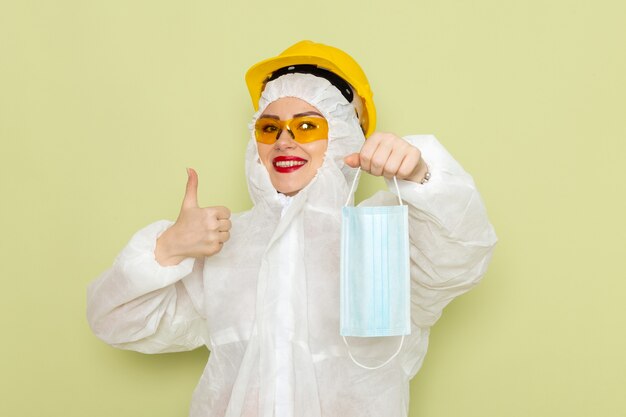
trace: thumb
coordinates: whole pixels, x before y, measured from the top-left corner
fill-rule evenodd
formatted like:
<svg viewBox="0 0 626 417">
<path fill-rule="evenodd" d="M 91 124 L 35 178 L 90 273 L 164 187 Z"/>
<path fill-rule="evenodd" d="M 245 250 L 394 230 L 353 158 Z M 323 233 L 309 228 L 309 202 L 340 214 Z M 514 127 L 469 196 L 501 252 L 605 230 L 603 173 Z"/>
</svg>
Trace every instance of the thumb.
<svg viewBox="0 0 626 417">
<path fill-rule="evenodd" d="M 188 178 L 185 194 L 183 202 L 183 208 L 187 208 L 198 207 L 197 193 L 198 183 L 198 176 L 195 170 L 191 168 L 187 168 Z"/>
<path fill-rule="evenodd" d="M 360 160 L 359 153 L 354 153 L 349 155 L 344 158 L 344 162 L 349 166 L 353 168 L 356 168 L 360 166 Z"/>
</svg>

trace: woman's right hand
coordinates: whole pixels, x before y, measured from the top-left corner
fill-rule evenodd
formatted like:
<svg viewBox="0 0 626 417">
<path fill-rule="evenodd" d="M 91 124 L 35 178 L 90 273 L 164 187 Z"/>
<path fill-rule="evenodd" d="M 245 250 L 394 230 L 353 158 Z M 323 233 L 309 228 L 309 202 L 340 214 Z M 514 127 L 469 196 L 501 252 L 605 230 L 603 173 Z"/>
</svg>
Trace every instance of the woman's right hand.
<svg viewBox="0 0 626 417">
<path fill-rule="evenodd" d="M 178 217 L 175 223 L 158 237 L 155 252 L 155 257 L 158 263 L 164 266 L 176 265 L 188 257 L 208 257 L 220 251 L 223 245 L 230 237 L 229 231 L 231 227 L 230 212 L 228 208 L 220 206 L 202 208 L 198 206 L 197 196 L 198 176 L 195 170 L 188 168 L 188 179 L 183 203 Z"/>
</svg>

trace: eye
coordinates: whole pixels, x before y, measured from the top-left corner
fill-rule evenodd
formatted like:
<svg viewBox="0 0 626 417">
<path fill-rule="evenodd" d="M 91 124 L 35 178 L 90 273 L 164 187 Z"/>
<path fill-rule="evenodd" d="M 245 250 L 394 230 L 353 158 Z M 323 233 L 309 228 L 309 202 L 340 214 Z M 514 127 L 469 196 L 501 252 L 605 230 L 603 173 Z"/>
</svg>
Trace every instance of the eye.
<svg viewBox="0 0 626 417">
<path fill-rule="evenodd" d="M 314 124 L 309 121 L 305 121 L 301 123 L 300 123 L 298 127 L 299 130 L 304 130 L 304 131 L 316 129 L 317 127 L 318 126 Z"/>
<path fill-rule="evenodd" d="M 275 125 L 271 124 L 265 124 L 267 125 L 263 125 L 261 130 L 265 133 L 274 133 L 279 130 L 278 129 Z"/>
</svg>

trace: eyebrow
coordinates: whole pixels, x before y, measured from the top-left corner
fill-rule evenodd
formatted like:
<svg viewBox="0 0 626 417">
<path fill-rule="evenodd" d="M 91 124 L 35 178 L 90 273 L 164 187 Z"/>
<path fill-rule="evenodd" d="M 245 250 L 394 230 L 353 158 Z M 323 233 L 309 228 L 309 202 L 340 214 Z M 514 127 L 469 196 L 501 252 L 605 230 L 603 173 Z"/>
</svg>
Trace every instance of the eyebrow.
<svg viewBox="0 0 626 417">
<path fill-rule="evenodd" d="M 309 111 L 307 112 L 299 113 L 293 115 L 293 118 L 307 116 L 313 116 L 311 115 L 318 116 L 323 118 L 323 117 L 320 113 L 313 111 Z M 273 119 L 280 120 L 279 116 L 268 114 L 264 114 L 259 118 L 269 118 Z"/>
<path fill-rule="evenodd" d="M 300 117 L 314 115 L 321 117 L 323 117 L 321 114 L 315 111 L 309 111 L 307 112 L 295 114 L 294 115 L 293 117 Z"/>
</svg>

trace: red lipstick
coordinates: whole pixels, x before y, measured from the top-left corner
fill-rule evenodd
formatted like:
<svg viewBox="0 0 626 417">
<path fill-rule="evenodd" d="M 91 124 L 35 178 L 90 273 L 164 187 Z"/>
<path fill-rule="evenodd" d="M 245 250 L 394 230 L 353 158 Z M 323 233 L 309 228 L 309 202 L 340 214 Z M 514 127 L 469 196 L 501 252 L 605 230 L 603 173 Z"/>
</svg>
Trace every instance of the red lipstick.
<svg viewBox="0 0 626 417">
<path fill-rule="evenodd" d="M 275 170 L 280 173 L 290 173 L 295 171 L 299 169 L 309 161 L 295 156 L 279 156 L 272 159 L 272 164 Z"/>
</svg>

